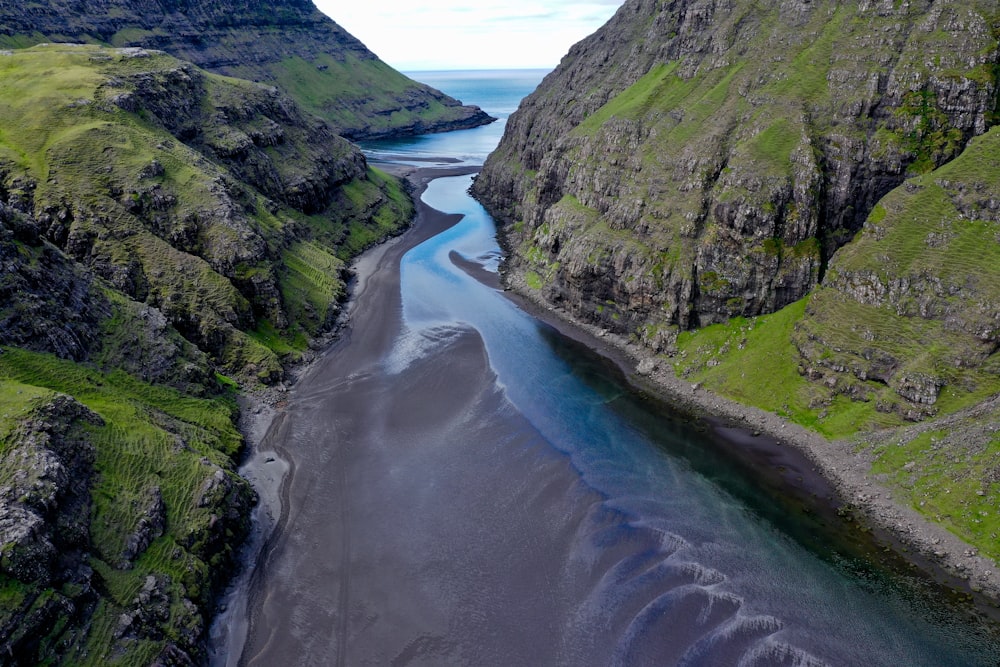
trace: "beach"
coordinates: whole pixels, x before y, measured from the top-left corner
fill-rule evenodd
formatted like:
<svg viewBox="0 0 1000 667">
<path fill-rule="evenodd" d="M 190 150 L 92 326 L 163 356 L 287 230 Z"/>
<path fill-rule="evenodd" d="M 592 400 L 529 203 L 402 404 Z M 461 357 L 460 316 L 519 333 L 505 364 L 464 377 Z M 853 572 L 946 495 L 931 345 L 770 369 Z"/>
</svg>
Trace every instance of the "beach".
<svg viewBox="0 0 1000 667">
<path fill-rule="evenodd" d="M 522 308 L 558 329 L 562 334 L 579 340 L 616 362 L 635 387 L 656 394 L 670 405 L 707 420 L 732 443 L 735 452 L 750 447 L 766 452 L 792 448 L 802 456 L 794 457 L 798 468 L 807 467 L 816 473 L 811 484 L 801 488 L 817 498 L 829 498 L 829 502 L 856 517 L 862 527 L 873 532 L 876 540 L 892 549 L 903 558 L 947 587 L 972 594 L 981 609 L 995 618 L 1000 618 L 1000 568 L 990 559 L 980 556 L 977 550 L 943 527 L 929 521 L 910 506 L 895 499 L 892 490 L 871 474 L 871 459 L 854 443 L 842 440 L 833 441 L 775 414 L 735 402 L 677 377 L 670 366 L 646 348 L 615 334 L 580 321 L 567 311 L 555 308 L 532 298 L 534 291 L 517 276 L 506 276 L 513 298 Z M 996 397 L 978 408 L 985 411 L 1000 400 Z M 788 483 L 796 486 L 792 475 Z"/>
<path fill-rule="evenodd" d="M 309 655 L 328 664 L 397 663 L 489 664 L 549 657 L 548 663 L 573 664 L 571 651 L 586 650 L 589 657 L 614 644 L 621 627 L 583 637 L 570 632 L 553 645 L 552 619 L 579 605 L 586 592 L 568 583 L 552 586 L 579 557 L 574 552 L 581 524 L 598 531 L 608 519 L 584 514 L 600 500 L 571 473 L 572 469 L 506 401 L 495 380 L 483 343 L 473 330 L 458 326 L 436 330 L 431 352 L 408 362 L 400 373 L 378 376 L 385 352 L 403 331 L 399 260 L 410 249 L 457 223 L 461 216 L 442 213 L 418 201 L 423 188 L 434 178 L 475 172 L 474 168 L 399 168 L 411 184 L 418 209 L 412 228 L 366 253 L 355 262 L 350 300 L 331 344 L 296 370 L 294 384 L 246 400 L 242 425 L 252 452 L 242 470 L 261 494 L 256 533 L 246 552 L 248 568 L 226 599 L 214 636 L 218 646 L 212 664 L 273 664 Z M 869 463 L 846 443 L 832 443 L 776 416 L 730 402 L 683 381 L 642 350 L 605 331 L 590 328 L 530 300 L 531 289 L 515 284 L 506 296 L 539 319 L 612 360 L 633 386 L 702 421 L 726 450 L 769 483 L 834 520 L 846 509 L 858 519 L 857 526 L 947 586 L 982 592 L 981 607 L 998 594 L 996 569 L 956 538 L 895 501 L 868 473 Z M 460 549 L 440 550 L 455 530 L 477 536 L 477 526 L 466 517 L 490 515 L 508 532 L 494 536 L 479 535 Z M 497 289 L 496 275 L 454 253 L 450 261 L 474 278 Z M 482 451 L 511 447 L 520 453 L 498 474 Z M 481 557 L 511 549 L 502 575 L 479 570 Z M 459 624 L 445 608 L 477 610 Z M 468 595 L 492 595 L 489 613 Z M 476 653 L 454 637 L 478 637 Z M 287 613 L 302 608 L 327 610 L 324 614 Z M 510 640 L 526 627 L 535 630 L 515 643 Z M 431 525 L 421 525 L 415 517 L 437 517 Z M 443 382 L 437 371 L 446 363 L 450 373 Z M 577 578 L 594 583 L 586 567 Z M 516 617 L 518 626 L 497 630 Z M 442 474 L 460 465 L 462 474 Z M 409 454 L 410 442 L 424 445 Z"/>
</svg>

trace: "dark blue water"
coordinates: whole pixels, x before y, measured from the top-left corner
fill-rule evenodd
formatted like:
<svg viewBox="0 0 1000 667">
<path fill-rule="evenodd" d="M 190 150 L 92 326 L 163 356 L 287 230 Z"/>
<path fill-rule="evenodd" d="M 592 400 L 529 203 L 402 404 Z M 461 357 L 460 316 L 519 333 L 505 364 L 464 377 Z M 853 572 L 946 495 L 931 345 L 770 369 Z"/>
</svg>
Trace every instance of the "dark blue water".
<svg viewBox="0 0 1000 667">
<path fill-rule="evenodd" d="M 521 99 L 531 93 L 548 71 L 544 70 L 504 70 L 500 71 L 408 72 L 407 75 L 459 99 L 464 103 L 478 105 L 498 121 L 491 124 L 470 130 L 417 136 L 398 140 L 367 142 L 362 145 L 369 157 L 375 160 L 390 158 L 394 161 L 406 163 L 410 159 L 412 164 L 426 164 L 427 159 L 444 158 L 464 164 L 481 165 L 487 156 L 497 145 L 503 133 L 507 119 L 516 109 Z"/>
<path fill-rule="evenodd" d="M 389 374 L 400 374 L 448 344 L 447 330 L 471 328 L 482 338 L 495 379 L 506 398 L 538 431 L 553 450 L 564 455 L 585 486 L 603 500 L 592 508 L 592 528 L 578 527 L 573 559 L 601 564 L 603 574 L 574 609 L 574 627 L 619 623 L 623 629 L 610 655 L 612 664 L 1000 665 L 996 626 L 944 601 L 940 591 L 920 580 L 863 559 L 841 539 L 850 527 L 825 525 L 755 486 L 754 478 L 726 461 L 708 434 L 629 389 L 607 364 L 518 309 L 500 293 L 472 277 L 451 259 L 456 255 L 495 272 L 500 257 L 493 220 L 467 193 L 472 177 L 437 178 L 422 197 L 433 208 L 466 216 L 458 225 L 407 253 L 401 265 L 405 329 L 384 367 Z M 542 73 L 521 74 L 451 73 L 416 77 L 504 119 Z M 370 156 L 456 157 L 466 163 L 479 164 L 499 137 L 500 124 L 476 130 L 366 146 Z"/>
</svg>

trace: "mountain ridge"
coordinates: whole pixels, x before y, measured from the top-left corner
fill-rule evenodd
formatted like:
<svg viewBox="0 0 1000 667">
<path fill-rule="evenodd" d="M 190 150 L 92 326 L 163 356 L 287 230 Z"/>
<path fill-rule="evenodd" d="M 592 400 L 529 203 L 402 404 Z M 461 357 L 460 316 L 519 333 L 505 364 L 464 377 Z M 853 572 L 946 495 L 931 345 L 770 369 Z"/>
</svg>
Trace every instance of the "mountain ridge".
<svg viewBox="0 0 1000 667">
<path fill-rule="evenodd" d="M 745 405 L 760 408 L 832 439 L 847 440 L 873 460 L 872 475 L 902 501 L 996 560 L 999 435 L 987 426 L 996 413 L 988 402 L 1000 392 L 1000 277 L 996 255 L 1000 242 L 995 209 L 1000 16 L 996 2 L 664 2 L 629 0 L 603 28 L 577 45 L 509 120 L 503 139 L 476 180 L 472 191 L 496 219 L 507 256 L 502 270 L 506 284 L 635 350 L 646 373 L 655 368 Z"/>
<path fill-rule="evenodd" d="M 182 0 L 102 0 L 93 4 L 68 0 L 50 0 L 44 3 L 0 5 L 0 47 L 23 47 L 45 42 L 85 42 L 117 47 L 140 47 L 162 50 L 209 71 L 277 86 L 306 110 L 316 114 L 331 123 L 339 134 L 354 140 L 470 128 L 494 121 L 478 107 L 467 106 L 432 88 L 409 79 L 379 60 L 367 47 L 318 10 L 310 0 L 283 0 L 267 3 L 244 0 L 211 0 L 205 3 Z"/>
<path fill-rule="evenodd" d="M 593 318 L 598 305 L 622 304 L 601 314 L 605 326 L 618 329 L 613 313 L 633 331 L 645 322 L 658 329 L 648 337 L 654 346 L 670 344 L 659 323 L 684 327 L 772 311 L 801 297 L 816 282 L 833 251 L 854 235 L 877 200 L 904 179 L 908 168 L 927 170 L 955 156 L 967 140 L 988 128 L 996 107 L 996 41 L 984 12 L 970 12 L 968 31 L 960 9 L 927 2 L 896 8 L 890 3 L 729 3 L 629 1 L 599 32 L 577 44 L 508 123 L 504 138 L 475 185 L 475 193 L 504 223 L 524 222 L 526 232 L 505 231 L 514 245 L 532 245 L 518 256 L 548 257 L 529 269 L 543 278 L 558 264 L 547 284 L 550 299 L 566 299 Z M 623 263 L 618 280 L 598 281 L 614 289 L 587 295 L 594 247 L 571 247 L 597 219 L 610 226 L 600 247 L 612 251 L 611 263 Z M 632 243 L 615 243 L 613 230 L 635 230 Z M 932 53 L 942 64 L 926 66 L 920 59 L 936 39 Z M 799 26 L 787 35 L 785 25 Z"/>
</svg>

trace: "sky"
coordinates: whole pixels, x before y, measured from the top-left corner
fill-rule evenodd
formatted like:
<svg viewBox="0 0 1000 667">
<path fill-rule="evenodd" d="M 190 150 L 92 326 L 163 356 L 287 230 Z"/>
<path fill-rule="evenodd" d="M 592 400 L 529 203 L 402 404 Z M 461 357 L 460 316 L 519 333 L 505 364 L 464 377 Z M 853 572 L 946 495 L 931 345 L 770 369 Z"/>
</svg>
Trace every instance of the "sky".
<svg viewBox="0 0 1000 667">
<path fill-rule="evenodd" d="M 554 68 L 573 44 L 592 33 L 611 17 L 624 0 L 406 0 L 399 2 L 368 0 L 347 3 L 342 0 L 313 0 L 320 9 L 395 69 L 404 71 L 477 69 Z"/>
</svg>

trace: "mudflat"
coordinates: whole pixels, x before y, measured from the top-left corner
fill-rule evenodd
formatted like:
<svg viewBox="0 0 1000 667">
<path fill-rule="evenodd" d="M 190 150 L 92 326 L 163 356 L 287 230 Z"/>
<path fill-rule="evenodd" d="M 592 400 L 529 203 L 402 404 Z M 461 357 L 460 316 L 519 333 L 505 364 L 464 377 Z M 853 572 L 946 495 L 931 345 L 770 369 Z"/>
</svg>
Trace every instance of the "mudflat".
<svg viewBox="0 0 1000 667">
<path fill-rule="evenodd" d="M 274 465 L 284 460 L 289 468 L 281 490 L 281 517 L 260 556 L 248 608 L 248 633 L 239 664 L 518 664 L 557 663 L 596 641 L 556 642 L 568 606 L 580 603 L 564 573 L 578 528 L 601 498 L 581 484 L 569 465 L 506 400 L 495 381 L 481 340 L 474 330 L 457 326 L 428 331 L 431 352 L 416 357 L 402 369 L 386 369 L 385 359 L 402 329 L 398 260 L 410 248 L 455 223 L 460 216 L 442 214 L 421 204 L 412 230 L 362 260 L 349 323 L 331 349 L 302 376 L 262 445 Z M 463 173 L 458 170 L 423 170 L 408 177 L 419 186 L 425 178 Z"/>
<path fill-rule="evenodd" d="M 760 589 L 758 571 L 769 571 L 789 553 L 768 531 L 742 527 L 725 499 L 704 514 L 696 505 L 702 486 L 679 469 L 643 459 L 603 459 L 605 449 L 589 449 L 603 464 L 595 473 L 612 486 L 594 486 L 578 460 L 563 454 L 512 405 L 492 368 L 496 341 L 475 314 L 488 307 L 479 292 L 467 311 L 409 329 L 404 325 L 399 265 L 404 252 L 460 220 L 419 203 L 416 224 L 407 234 L 360 258 L 349 321 L 332 347 L 308 369 L 280 407 L 256 454 L 256 480 L 267 479 L 264 506 L 274 518 L 247 577 L 230 607 L 249 611 L 229 625 L 246 638 L 245 649 L 234 643 L 219 664 L 647 664 L 692 660 L 710 664 L 735 664 L 751 655 L 760 664 L 810 661 L 812 652 L 852 662 L 873 641 L 868 624 L 837 630 L 857 639 L 837 642 L 821 612 L 828 597 L 842 595 L 842 583 L 807 558 L 801 580 L 824 581 L 807 603 L 781 578 Z M 761 480 L 815 501 L 836 493 L 801 452 L 733 423 L 747 420 L 707 420 L 703 423 L 754 471 L 779 471 Z M 447 261 L 495 291 L 495 275 L 453 250 Z M 577 329 L 572 337 L 610 353 L 628 374 L 627 359 L 604 339 Z M 657 489 L 651 494 L 615 480 L 655 469 Z M 437 304 L 453 298 L 437 283 L 406 280 Z M 432 178 L 475 170 L 414 170 L 407 177 L 419 187 Z M 519 368 L 531 357 L 524 329 L 510 341 Z M 936 649 L 918 636 L 909 656 L 935 660 Z M 585 441 L 618 436 L 602 428 L 576 434 Z M 558 384 L 549 372 L 525 375 L 554 389 Z M 430 257 L 419 253 L 406 262 L 408 272 Z M 520 404 L 544 430 L 547 420 Z M 805 616 L 787 609 L 800 603 Z M 407 309 L 415 292 L 407 286 Z"/>
</svg>

